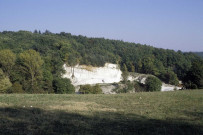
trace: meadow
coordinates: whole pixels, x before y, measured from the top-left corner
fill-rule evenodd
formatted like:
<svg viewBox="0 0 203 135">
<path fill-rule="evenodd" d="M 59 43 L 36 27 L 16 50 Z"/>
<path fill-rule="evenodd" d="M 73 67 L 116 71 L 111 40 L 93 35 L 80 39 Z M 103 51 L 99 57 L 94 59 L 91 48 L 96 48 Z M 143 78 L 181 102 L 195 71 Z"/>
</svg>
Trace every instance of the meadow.
<svg viewBox="0 0 203 135">
<path fill-rule="evenodd" d="M 144 92 L 129 94 L 118 94 L 114 95 L 94 94 L 83 95 L 73 94 L 0 94 L 0 134 L 3 135 L 15 134 L 30 135 L 35 134 L 40 135 L 71 134 L 102 134 L 126 134 L 124 135 L 133 134 L 145 134 L 149 135 L 158 134 L 174 135 L 175 134 L 181 135 L 203 134 L 203 90 L 189 90 L 185 91 L 163 92 Z"/>
</svg>

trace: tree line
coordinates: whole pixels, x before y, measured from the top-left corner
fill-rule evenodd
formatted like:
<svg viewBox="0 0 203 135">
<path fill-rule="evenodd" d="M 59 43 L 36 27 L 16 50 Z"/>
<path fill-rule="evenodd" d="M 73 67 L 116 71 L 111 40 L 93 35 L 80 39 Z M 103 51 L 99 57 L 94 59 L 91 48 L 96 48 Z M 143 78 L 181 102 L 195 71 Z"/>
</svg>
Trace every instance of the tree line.
<svg viewBox="0 0 203 135">
<path fill-rule="evenodd" d="M 151 74 L 156 76 L 163 81 L 170 84 L 178 85 L 178 79 L 183 80 L 186 87 L 189 88 L 202 88 L 203 82 L 202 83 L 203 73 L 202 74 L 203 65 L 202 58 L 192 53 L 186 53 L 179 51 L 167 50 L 146 45 L 139 44 L 101 38 L 89 38 L 80 35 L 78 36 L 63 32 L 59 33 L 52 33 L 47 30 L 43 33 L 41 31 L 35 30 L 34 32 L 24 31 L 13 32 L 11 31 L 6 31 L 0 32 L 0 79 L 1 91 L 13 92 L 42 93 L 44 92 L 49 93 L 70 93 L 74 92 L 74 88 L 69 79 L 60 78 L 64 72 L 62 65 L 65 63 L 73 67 L 77 64 L 83 64 L 95 66 L 102 66 L 107 62 L 119 64 L 120 68 L 124 71 Z"/>
</svg>

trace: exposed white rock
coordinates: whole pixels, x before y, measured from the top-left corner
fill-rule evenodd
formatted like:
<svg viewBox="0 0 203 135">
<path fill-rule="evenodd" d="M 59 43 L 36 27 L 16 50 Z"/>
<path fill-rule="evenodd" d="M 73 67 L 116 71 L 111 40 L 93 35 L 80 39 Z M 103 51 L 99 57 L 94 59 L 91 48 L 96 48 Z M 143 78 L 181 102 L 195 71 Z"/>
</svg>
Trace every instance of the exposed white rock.
<svg viewBox="0 0 203 135">
<path fill-rule="evenodd" d="M 174 85 L 173 85 L 162 83 L 162 86 L 161 91 L 169 91 L 180 90 L 182 88 Z"/>
<path fill-rule="evenodd" d="M 147 78 L 148 77 L 153 75 L 142 74 L 136 73 L 132 73 L 128 76 L 128 80 L 131 81 L 136 81 L 140 83 L 145 84 L 145 82 Z M 180 87 L 176 87 L 178 86 L 168 84 L 162 83 L 161 91 L 170 91 L 179 90 L 182 88 Z"/>
<path fill-rule="evenodd" d="M 147 77 L 152 76 L 152 75 L 145 74 L 135 73 L 130 73 L 127 79 L 130 81 L 136 81 L 140 83 L 145 84 L 145 80 L 146 82 Z"/>
<path fill-rule="evenodd" d="M 95 67 L 83 65 L 77 65 L 73 68 L 64 64 L 63 67 L 65 69 L 66 73 L 62 75 L 62 77 L 71 79 L 72 83 L 74 86 L 83 85 L 87 84 L 108 83 L 120 82 L 122 79 L 121 73 L 122 75 L 122 73 L 117 64 L 106 63 L 104 67 Z"/>
<path fill-rule="evenodd" d="M 62 77 L 67 78 L 69 78 L 72 82 L 72 83 L 76 88 L 76 93 L 79 89 L 79 85 L 92 84 L 90 85 L 99 84 L 108 84 L 105 86 L 106 85 L 101 85 L 101 87 L 103 91 L 103 93 L 108 94 L 115 94 L 115 92 L 113 92 L 113 89 L 115 89 L 115 86 L 111 85 L 111 83 L 119 83 L 122 79 L 122 72 L 117 64 L 107 63 L 106 63 L 104 67 L 97 67 L 82 65 L 76 65 L 74 68 L 66 65 L 64 63 L 63 68 L 65 69 L 66 73 L 62 75 Z M 128 80 L 131 81 L 135 81 L 145 84 L 146 78 L 153 75 L 146 74 L 134 73 L 129 73 Z M 180 87 L 176 87 L 176 86 L 163 83 L 162 82 L 162 86 L 161 91 L 172 91 L 176 89 L 178 90 L 182 88 Z"/>
<path fill-rule="evenodd" d="M 102 90 L 103 93 L 106 94 L 117 94 L 115 93 L 117 92 L 113 91 L 116 87 L 117 86 L 111 84 L 109 85 L 102 85 L 100 86 Z"/>
</svg>

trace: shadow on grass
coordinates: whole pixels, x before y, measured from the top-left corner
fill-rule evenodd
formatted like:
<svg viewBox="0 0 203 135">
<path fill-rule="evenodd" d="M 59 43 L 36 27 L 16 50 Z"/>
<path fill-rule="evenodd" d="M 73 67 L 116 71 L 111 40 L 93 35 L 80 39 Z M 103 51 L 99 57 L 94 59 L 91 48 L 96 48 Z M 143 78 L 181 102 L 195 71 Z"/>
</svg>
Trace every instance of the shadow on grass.
<svg viewBox="0 0 203 135">
<path fill-rule="evenodd" d="M 165 134 L 172 135 L 176 134 L 180 135 L 202 134 L 202 125 L 193 125 L 186 123 L 182 123 L 177 120 L 170 120 L 166 121 L 150 119 L 136 115 L 125 116 L 121 114 L 110 112 L 96 112 L 91 116 L 86 116 L 73 113 L 69 113 L 61 111 L 50 111 L 44 110 L 37 108 L 24 108 L 9 107 L 5 108 L 0 108 L 0 135 L 19 134 L 24 134 L 28 135 L 30 134 L 39 135 L 43 135 L 50 134 L 48 135 L 63 134 L 99 134 L 103 135 L 110 134 L 144 134 L 150 135 L 157 134 Z"/>
</svg>

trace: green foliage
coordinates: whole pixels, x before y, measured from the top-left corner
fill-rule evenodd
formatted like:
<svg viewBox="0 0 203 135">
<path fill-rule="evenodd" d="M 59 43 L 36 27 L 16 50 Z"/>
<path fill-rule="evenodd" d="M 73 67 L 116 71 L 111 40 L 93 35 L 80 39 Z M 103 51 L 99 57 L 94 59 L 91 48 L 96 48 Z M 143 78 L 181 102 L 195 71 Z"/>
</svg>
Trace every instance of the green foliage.
<svg viewBox="0 0 203 135">
<path fill-rule="evenodd" d="M 0 71 L 0 93 L 5 93 L 12 85 L 12 84 L 9 79 L 4 73 L 1 68 Z"/>
<path fill-rule="evenodd" d="M 26 75 L 26 78 L 31 87 L 31 92 L 35 92 L 33 91 L 35 90 L 38 85 L 39 87 L 40 82 L 42 79 L 42 68 L 43 60 L 41 58 L 40 54 L 34 50 L 30 50 L 32 49 L 28 50 L 27 50 L 21 53 L 20 52 L 19 58 L 19 62 L 21 71 Z"/>
<path fill-rule="evenodd" d="M 8 49 L 3 49 L 5 50 L 0 50 L 0 65 L 3 70 L 6 74 L 10 76 L 10 74 L 11 70 L 15 63 L 16 57 L 16 56 L 12 51 Z"/>
<path fill-rule="evenodd" d="M 42 86 L 45 92 L 50 93 L 54 93 L 53 86 L 52 87 L 53 80 L 53 76 L 51 72 L 49 71 L 51 70 L 45 69 L 44 68 L 43 75 L 43 79 L 44 83 L 43 81 L 43 86 Z"/>
<path fill-rule="evenodd" d="M 116 87 L 115 88 L 113 91 L 117 93 L 122 93 L 137 92 L 146 91 L 145 88 L 146 87 L 142 84 L 136 81 L 132 82 L 128 81 L 126 83 L 112 84 Z"/>
<path fill-rule="evenodd" d="M 86 85 L 81 85 L 79 91 L 81 94 L 102 94 L 102 88 L 101 90 L 100 85 L 96 84 L 95 86 L 92 86 L 88 84 Z"/>
<path fill-rule="evenodd" d="M 79 91 L 81 94 L 91 94 L 92 92 L 92 86 L 88 84 L 86 85 L 81 85 Z"/>
<path fill-rule="evenodd" d="M 97 85 L 93 86 L 93 89 L 92 94 L 102 94 L 102 89 L 101 89 L 99 84 L 95 84 Z"/>
<path fill-rule="evenodd" d="M 159 76 L 161 80 L 168 84 L 176 85 L 176 87 L 179 83 L 178 77 L 177 76 L 174 72 L 169 70 L 170 71 L 165 71 Z"/>
<path fill-rule="evenodd" d="M 10 93 L 24 93 L 24 91 L 21 84 L 17 82 L 15 82 L 12 86 L 10 90 Z"/>
<path fill-rule="evenodd" d="M 185 78 L 184 77 L 184 82 L 186 87 L 191 89 L 195 89 L 199 88 L 199 89 L 203 88 L 203 61 L 197 61 L 197 60 L 193 62 L 190 71 L 188 71 L 188 72 Z"/>
<path fill-rule="evenodd" d="M 134 88 L 135 92 L 142 92 L 146 91 L 145 85 L 138 82 L 134 82 Z"/>
<path fill-rule="evenodd" d="M 128 70 L 125 64 L 123 66 L 123 70 L 122 74 L 123 80 L 125 84 L 127 83 L 128 75 L 129 75 Z"/>
<path fill-rule="evenodd" d="M 74 87 L 71 83 L 70 79 L 64 78 L 57 78 L 53 80 L 53 85 L 55 93 L 60 94 L 68 94 L 75 93 L 75 88 Z"/>
<path fill-rule="evenodd" d="M 145 57 L 147 58 L 143 58 L 142 63 L 142 72 L 145 73 L 149 74 L 153 74 L 154 70 L 154 58 L 150 57 Z"/>
<path fill-rule="evenodd" d="M 161 91 L 162 82 L 156 77 L 153 77 L 151 76 L 147 78 L 146 81 L 146 85 L 145 83 L 146 87 L 146 90 L 149 91 Z"/>
<path fill-rule="evenodd" d="M 73 51 L 71 54 L 67 54 L 67 52 L 65 56 L 66 56 L 65 59 L 67 64 L 73 67 L 74 66 L 80 63 L 80 58 L 81 60 L 80 54 L 77 52 Z"/>
</svg>

